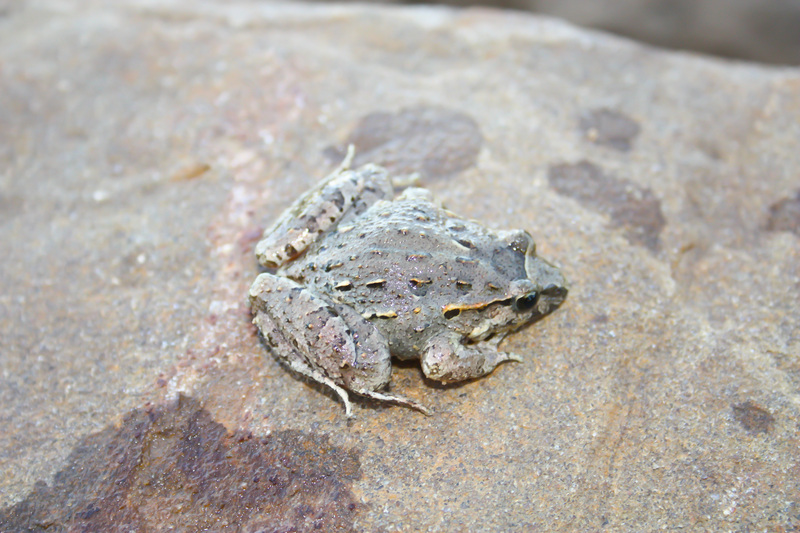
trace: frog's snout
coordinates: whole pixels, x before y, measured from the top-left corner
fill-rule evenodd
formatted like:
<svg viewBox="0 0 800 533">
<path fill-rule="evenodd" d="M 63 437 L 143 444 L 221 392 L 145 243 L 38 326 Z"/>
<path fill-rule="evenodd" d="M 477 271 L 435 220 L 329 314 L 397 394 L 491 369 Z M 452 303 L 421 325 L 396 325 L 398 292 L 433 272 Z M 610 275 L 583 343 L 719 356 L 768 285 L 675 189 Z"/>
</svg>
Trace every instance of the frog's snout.
<svg viewBox="0 0 800 533">
<path fill-rule="evenodd" d="M 530 254 L 527 258 L 525 268 L 529 279 L 534 280 L 541 288 L 549 288 L 552 286 L 568 291 L 566 280 L 560 270 L 555 266 L 538 256 Z"/>
<path fill-rule="evenodd" d="M 568 288 L 564 286 L 560 286 L 552 284 L 547 286 L 542 290 L 540 294 L 557 300 L 563 301 L 566 297 L 568 293 Z"/>
<path fill-rule="evenodd" d="M 564 301 L 568 293 L 568 288 L 566 280 L 559 269 L 545 260 L 537 256 L 530 256 L 526 264 L 526 270 L 529 278 L 535 282 L 537 286 L 542 288 L 538 292 L 539 298 L 539 310 L 541 314 L 546 314 L 553 311 L 556 308 Z"/>
</svg>

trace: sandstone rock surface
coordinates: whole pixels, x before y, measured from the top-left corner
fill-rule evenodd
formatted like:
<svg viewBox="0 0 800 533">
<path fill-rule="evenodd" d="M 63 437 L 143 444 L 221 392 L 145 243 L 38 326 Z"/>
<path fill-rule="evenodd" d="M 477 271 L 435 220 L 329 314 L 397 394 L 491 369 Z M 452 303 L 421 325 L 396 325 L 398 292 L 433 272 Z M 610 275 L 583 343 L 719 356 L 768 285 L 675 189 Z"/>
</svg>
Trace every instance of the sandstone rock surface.
<svg viewBox="0 0 800 533">
<path fill-rule="evenodd" d="M 0 13 L 0 378 L 0 527 L 49 531 L 114 524 L 230 531 L 245 527 L 380 531 L 685 530 L 793 530 L 800 522 L 800 70 L 769 68 L 659 51 L 545 18 L 481 9 L 127 0 L 114 3 L 43 0 L 8 4 Z M 360 400 L 352 423 L 330 392 L 294 377 L 266 352 L 250 322 L 246 291 L 257 270 L 252 248 L 262 229 L 291 201 L 334 166 L 348 141 L 363 145 L 359 156 L 403 173 L 419 171 L 425 184 L 453 210 L 499 228 L 522 227 L 532 232 L 542 255 L 557 261 L 572 284 L 569 298 L 557 313 L 505 341 L 526 362 L 505 365 L 486 378 L 450 388 L 425 382 L 417 365 L 397 365 L 392 388 L 435 408 L 435 417 Z"/>
</svg>

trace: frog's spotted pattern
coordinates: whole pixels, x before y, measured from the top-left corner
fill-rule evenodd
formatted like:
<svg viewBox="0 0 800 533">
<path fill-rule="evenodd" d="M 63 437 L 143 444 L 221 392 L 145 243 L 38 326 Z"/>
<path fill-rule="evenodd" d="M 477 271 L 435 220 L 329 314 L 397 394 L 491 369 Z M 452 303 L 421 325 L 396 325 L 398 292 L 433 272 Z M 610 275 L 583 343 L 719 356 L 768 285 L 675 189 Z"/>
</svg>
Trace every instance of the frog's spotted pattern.
<svg viewBox="0 0 800 533">
<path fill-rule="evenodd" d="M 492 232 L 475 222 L 459 218 L 435 201 L 428 190 L 410 187 L 395 199 L 392 184 L 385 170 L 372 164 L 350 171 L 352 152 L 339 169 L 295 202 L 264 235 L 256 247 L 256 255 L 264 266 L 278 270 L 259 275 L 249 292 L 255 321 L 266 341 L 292 369 L 334 389 L 344 401 L 348 415 L 352 414 L 347 390 L 375 399 L 391 401 L 428 413 L 424 406 L 401 396 L 380 392 L 391 380 L 390 354 L 402 359 L 420 359 L 423 371 L 428 378 L 448 383 L 484 376 L 505 360 L 520 360 L 517 356 L 497 351 L 497 345 L 508 332 L 550 313 L 562 303 L 568 293 L 564 279 L 556 268 L 535 255 L 535 246 L 529 234 L 522 230 Z"/>
</svg>

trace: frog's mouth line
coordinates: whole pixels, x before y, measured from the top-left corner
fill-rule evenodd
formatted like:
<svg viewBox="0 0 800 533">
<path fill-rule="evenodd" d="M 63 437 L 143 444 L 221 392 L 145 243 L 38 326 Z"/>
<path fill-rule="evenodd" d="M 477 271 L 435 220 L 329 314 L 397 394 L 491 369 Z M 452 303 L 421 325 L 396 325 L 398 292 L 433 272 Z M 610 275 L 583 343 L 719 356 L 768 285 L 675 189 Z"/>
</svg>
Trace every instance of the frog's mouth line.
<svg viewBox="0 0 800 533">
<path fill-rule="evenodd" d="M 487 340 L 493 337 L 497 337 L 499 342 L 507 333 L 514 329 L 518 321 L 514 319 L 514 315 L 512 313 L 504 323 L 500 323 L 494 322 L 481 325 L 474 328 L 468 332 L 465 331 L 466 339 L 471 343 Z M 457 317 L 462 310 L 473 310 L 482 312 L 492 307 L 500 307 L 509 308 L 514 306 L 516 298 L 512 297 L 500 299 L 487 303 L 466 305 L 452 304 L 443 307 L 444 315 L 448 320 Z M 530 318 L 536 318 L 535 313 L 530 315 Z"/>
</svg>

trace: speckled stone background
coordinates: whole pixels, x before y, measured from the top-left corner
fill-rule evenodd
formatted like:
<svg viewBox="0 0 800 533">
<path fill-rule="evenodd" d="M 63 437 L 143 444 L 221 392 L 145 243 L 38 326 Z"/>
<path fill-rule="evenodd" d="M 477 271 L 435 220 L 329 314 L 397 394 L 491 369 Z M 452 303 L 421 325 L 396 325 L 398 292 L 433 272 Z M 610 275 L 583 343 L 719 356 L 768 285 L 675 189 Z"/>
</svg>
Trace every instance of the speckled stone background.
<svg viewBox="0 0 800 533">
<path fill-rule="evenodd" d="M 657 50 L 535 16 L 478 9 L 124 0 L 114 3 L 45 0 L 5 4 L 0 14 L 0 439 L 0 531 L 200 530 L 396 531 L 671 530 L 791 531 L 800 529 L 800 72 Z M 348 141 L 360 145 L 359 160 L 381 162 L 399 173 L 414 172 L 453 210 L 498 228 L 521 227 L 532 231 L 540 253 L 560 265 L 572 284 L 569 299 L 553 316 L 506 339 L 506 347 L 526 358 L 473 382 L 446 388 L 424 381 L 417 364 L 398 365 L 392 388 L 435 408 L 435 416 L 359 400 L 351 422 L 332 393 L 289 374 L 266 352 L 250 322 L 245 292 L 258 270 L 251 250 L 262 229 L 294 198 L 334 167 Z"/>
</svg>

